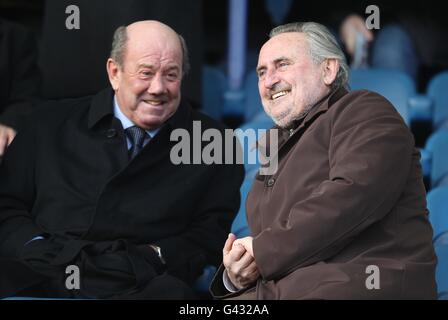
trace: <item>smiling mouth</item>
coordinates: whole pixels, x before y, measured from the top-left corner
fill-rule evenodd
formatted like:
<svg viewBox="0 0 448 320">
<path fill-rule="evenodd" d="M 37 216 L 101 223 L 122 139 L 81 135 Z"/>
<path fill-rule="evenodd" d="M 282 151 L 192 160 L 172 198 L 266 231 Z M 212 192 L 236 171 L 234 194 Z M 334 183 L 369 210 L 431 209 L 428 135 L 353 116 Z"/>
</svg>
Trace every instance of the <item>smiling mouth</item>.
<svg viewBox="0 0 448 320">
<path fill-rule="evenodd" d="M 286 95 L 291 91 L 289 90 L 283 90 L 281 91 L 280 91 L 272 95 L 271 96 L 271 100 L 275 100 Z"/>
<path fill-rule="evenodd" d="M 153 106 L 159 106 L 165 103 L 165 101 L 159 100 L 143 100 L 143 102 L 146 102 L 144 103 L 149 104 Z"/>
</svg>

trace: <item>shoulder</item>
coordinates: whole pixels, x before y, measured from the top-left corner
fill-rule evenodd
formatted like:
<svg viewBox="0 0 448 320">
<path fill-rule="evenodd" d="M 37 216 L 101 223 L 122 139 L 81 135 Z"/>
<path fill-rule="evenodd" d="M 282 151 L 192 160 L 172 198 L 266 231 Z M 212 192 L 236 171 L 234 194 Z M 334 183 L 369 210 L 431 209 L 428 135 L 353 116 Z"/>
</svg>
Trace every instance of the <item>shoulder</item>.
<svg viewBox="0 0 448 320">
<path fill-rule="evenodd" d="M 30 120 L 38 127 L 49 126 L 52 124 L 60 124 L 74 119 L 86 114 L 89 109 L 92 100 L 92 96 L 86 96 L 86 97 L 70 99 L 52 100 L 44 102 L 34 108 L 33 112 L 30 116 Z"/>
<path fill-rule="evenodd" d="M 386 98 L 379 94 L 367 90 L 351 91 L 341 98 L 330 107 L 329 120 L 332 136 L 341 138 L 350 136 L 360 139 L 364 138 L 367 141 L 373 141 L 379 137 L 386 137 L 389 142 L 396 141 L 400 141 L 401 145 L 405 143 L 410 146 L 414 146 L 414 138 L 409 128 L 403 119 L 390 102 Z"/>
<path fill-rule="evenodd" d="M 0 34 L 4 36 L 6 39 L 10 39 L 14 42 L 21 42 L 21 40 L 25 40 L 26 39 L 31 38 L 34 36 L 32 32 L 26 27 L 20 24 L 10 21 L 2 19 L 0 19 Z"/>
<path fill-rule="evenodd" d="M 372 120 L 378 118 L 387 118 L 391 121 L 403 126 L 406 127 L 405 122 L 390 101 L 380 94 L 367 90 L 356 90 L 349 92 L 331 105 L 330 112 L 332 115 L 333 122 L 340 120 L 351 122 L 357 122 L 365 120 Z"/>
</svg>

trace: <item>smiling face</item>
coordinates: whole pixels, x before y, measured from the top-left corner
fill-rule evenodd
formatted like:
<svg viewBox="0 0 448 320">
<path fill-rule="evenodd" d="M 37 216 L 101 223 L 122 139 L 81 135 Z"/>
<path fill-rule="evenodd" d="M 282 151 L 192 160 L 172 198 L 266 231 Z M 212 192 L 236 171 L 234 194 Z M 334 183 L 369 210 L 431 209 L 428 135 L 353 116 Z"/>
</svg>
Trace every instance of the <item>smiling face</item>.
<svg viewBox="0 0 448 320">
<path fill-rule="evenodd" d="M 170 28 L 160 23 L 153 21 L 146 21 L 133 24 L 127 27 L 127 41 L 122 67 L 113 60 L 109 58 L 107 66 L 110 81 L 115 92 L 121 111 L 136 125 L 144 129 L 154 129 L 159 127 L 175 113 L 179 105 L 181 97 L 182 61 L 182 48 L 177 34 Z"/>
<path fill-rule="evenodd" d="M 325 84 L 323 77 L 323 71 L 322 64 L 315 64 L 310 55 L 310 51 L 308 41 L 303 33 L 293 32 L 288 32 L 275 36 L 265 43 L 260 52 L 257 71 L 259 81 L 258 85 L 262 103 L 265 111 L 274 121 L 279 127 L 288 127 L 293 121 L 297 119 L 328 93 L 330 92 L 329 86 Z"/>
</svg>

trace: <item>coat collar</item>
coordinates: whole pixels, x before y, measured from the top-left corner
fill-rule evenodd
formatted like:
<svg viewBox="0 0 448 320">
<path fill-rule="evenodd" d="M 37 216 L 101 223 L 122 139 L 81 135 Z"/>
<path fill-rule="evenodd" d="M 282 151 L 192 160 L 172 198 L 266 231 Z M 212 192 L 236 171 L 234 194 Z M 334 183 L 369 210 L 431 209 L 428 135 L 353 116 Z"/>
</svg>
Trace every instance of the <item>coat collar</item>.
<svg viewBox="0 0 448 320">
<path fill-rule="evenodd" d="M 109 115 L 113 115 L 113 99 L 114 91 L 110 88 L 101 91 L 93 97 L 91 103 L 89 111 L 88 120 L 88 128 L 91 129 L 102 119 Z"/>
</svg>

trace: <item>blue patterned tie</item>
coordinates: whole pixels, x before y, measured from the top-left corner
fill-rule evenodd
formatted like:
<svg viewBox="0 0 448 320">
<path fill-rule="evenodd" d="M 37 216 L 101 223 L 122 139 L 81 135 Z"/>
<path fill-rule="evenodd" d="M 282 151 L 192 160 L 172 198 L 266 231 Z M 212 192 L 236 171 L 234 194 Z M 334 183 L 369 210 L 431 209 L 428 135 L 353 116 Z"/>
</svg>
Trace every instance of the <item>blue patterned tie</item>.
<svg viewBox="0 0 448 320">
<path fill-rule="evenodd" d="M 147 134 L 145 130 L 141 128 L 136 126 L 133 126 L 126 129 L 125 132 L 128 138 L 130 139 L 131 143 L 131 147 L 129 151 L 129 159 L 132 160 L 142 149 L 144 145 L 145 138 L 147 137 Z"/>
</svg>

